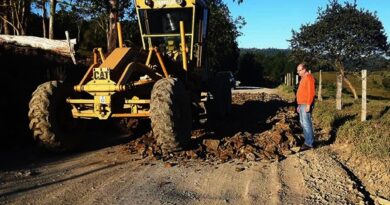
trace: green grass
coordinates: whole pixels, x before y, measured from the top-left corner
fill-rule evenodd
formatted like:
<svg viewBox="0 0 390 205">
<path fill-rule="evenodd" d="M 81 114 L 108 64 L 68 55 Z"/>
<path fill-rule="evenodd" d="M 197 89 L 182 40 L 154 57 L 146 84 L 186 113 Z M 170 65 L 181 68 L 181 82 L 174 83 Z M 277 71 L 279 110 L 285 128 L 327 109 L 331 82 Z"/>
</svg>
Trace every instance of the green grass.
<svg viewBox="0 0 390 205">
<path fill-rule="evenodd" d="M 367 88 L 367 95 L 370 100 L 370 98 L 374 99 L 381 98 L 390 99 L 390 71 L 377 71 L 373 72 L 368 72 L 367 77 L 368 75 Z M 323 96 L 333 98 L 336 94 L 336 72 L 322 72 L 322 77 L 323 87 L 326 91 L 323 91 Z M 353 86 L 354 86 L 359 97 L 361 96 L 361 73 L 348 73 L 347 77 Z M 352 95 L 348 87 L 343 82 L 343 95 L 351 96 Z M 312 74 L 316 79 L 316 86 L 318 86 L 319 74 L 318 72 Z"/>
<path fill-rule="evenodd" d="M 336 143 L 349 143 L 355 145 L 357 151 L 363 155 L 381 158 L 386 158 L 390 157 L 390 105 L 388 100 L 368 100 L 367 105 L 367 121 L 361 122 L 361 101 L 355 101 L 350 97 L 343 97 L 343 109 L 338 112 L 335 108 L 335 100 L 330 98 L 321 102 L 317 102 L 313 114 L 313 120 L 316 126 L 321 128 L 324 132 L 334 136 Z"/>
<path fill-rule="evenodd" d="M 278 93 L 282 98 L 289 100 L 293 100 L 295 97 L 295 96 L 294 92 L 293 87 L 285 85 L 286 84 L 282 84 L 277 87 Z"/>
</svg>

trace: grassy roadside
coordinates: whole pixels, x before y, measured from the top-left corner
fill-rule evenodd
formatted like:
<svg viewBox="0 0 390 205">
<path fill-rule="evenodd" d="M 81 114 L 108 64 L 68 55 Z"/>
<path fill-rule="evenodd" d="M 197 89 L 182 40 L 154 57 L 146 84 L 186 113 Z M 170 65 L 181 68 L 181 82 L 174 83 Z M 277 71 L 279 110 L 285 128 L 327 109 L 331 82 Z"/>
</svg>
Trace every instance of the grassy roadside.
<svg viewBox="0 0 390 205">
<path fill-rule="evenodd" d="M 277 90 L 278 95 L 285 99 L 293 101 L 295 98 L 295 96 L 293 88 L 289 86 L 287 86 L 283 84 L 281 85 L 280 85 L 276 88 Z"/>
<path fill-rule="evenodd" d="M 361 99 L 355 101 L 350 93 L 345 89 L 343 89 L 343 109 L 339 111 L 336 110 L 335 97 L 336 88 L 334 80 L 335 76 L 335 72 L 327 72 L 323 73 L 323 95 L 324 101 L 320 102 L 316 100 L 316 105 L 313 114 L 313 120 L 315 125 L 323 131 L 326 135 L 330 136 L 330 141 L 337 143 L 347 143 L 352 144 L 356 147 L 356 151 L 366 156 L 381 158 L 390 158 L 390 89 L 384 85 L 387 78 L 390 78 L 390 72 L 386 71 L 380 71 L 369 74 L 368 81 L 367 121 L 361 123 Z M 294 95 L 293 88 L 281 84 L 278 89 L 282 96 L 290 98 Z M 351 75 L 350 80 L 359 94 L 361 87 L 361 82 L 356 75 Z M 318 74 L 314 72 L 314 76 L 318 79 Z"/>
<path fill-rule="evenodd" d="M 377 157 L 381 158 L 384 157 L 390 157 L 390 114 L 388 101 L 386 102 L 382 100 L 369 100 L 367 104 L 367 121 L 363 122 L 360 121 L 361 117 L 361 106 L 360 101 L 353 101 L 353 99 L 344 99 L 344 108 L 340 111 L 336 111 L 335 106 L 335 100 L 329 99 L 322 102 L 317 102 L 316 107 L 313 112 L 313 120 L 316 125 L 321 127 L 325 133 L 331 136 L 331 140 L 333 140 L 337 143 L 349 143 L 355 145 L 357 149 L 356 150 L 367 156 Z"/>
</svg>

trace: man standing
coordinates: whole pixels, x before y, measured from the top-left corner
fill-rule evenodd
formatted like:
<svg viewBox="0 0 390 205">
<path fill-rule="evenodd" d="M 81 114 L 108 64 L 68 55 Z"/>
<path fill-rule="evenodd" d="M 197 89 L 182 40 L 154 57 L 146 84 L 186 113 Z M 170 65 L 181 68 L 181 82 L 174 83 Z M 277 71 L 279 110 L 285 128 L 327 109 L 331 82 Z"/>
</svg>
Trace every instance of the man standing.
<svg viewBox="0 0 390 205">
<path fill-rule="evenodd" d="M 314 138 L 314 134 L 313 130 L 311 112 L 312 112 L 315 94 L 315 80 L 311 73 L 308 72 L 305 64 L 302 63 L 297 66 L 297 73 L 301 78 L 298 89 L 297 94 L 297 103 L 298 105 L 297 110 L 299 114 L 300 122 L 301 126 L 303 130 L 305 141 L 303 145 L 300 149 L 300 151 L 307 150 L 313 148 Z"/>
</svg>

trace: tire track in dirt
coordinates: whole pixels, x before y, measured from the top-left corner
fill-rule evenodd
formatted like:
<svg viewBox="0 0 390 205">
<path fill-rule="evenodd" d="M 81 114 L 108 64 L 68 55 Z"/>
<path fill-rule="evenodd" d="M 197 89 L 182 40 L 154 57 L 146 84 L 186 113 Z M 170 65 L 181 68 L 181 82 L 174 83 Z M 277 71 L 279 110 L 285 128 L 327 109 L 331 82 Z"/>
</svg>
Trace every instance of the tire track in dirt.
<svg viewBox="0 0 390 205">
<path fill-rule="evenodd" d="M 292 155 L 285 160 L 280 163 L 280 175 L 282 187 L 282 191 L 280 195 L 281 200 L 282 204 L 303 204 L 308 192 L 307 188 L 305 187 L 305 183 L 304 178 L 302 174 L 302 168 L 299 159 L 296 155 Z"/>
<path fill-rule="evenodd" d="M 100 177 L 106 177 L 112 175 L 109 170 L 116 170 L 118 166 L 122 166 L 125 161 L 120 161 L 115 158 L 111 159 L 107 158 L 111 154 L 107 154 L 107 152 L 112 152 L 110 148 L 103 151 L 87 153 L 71 157 L 67 159 L 46 164 L 40 167 L 37 164 L 37 175 L 32 177 L 23 177 L 21 178 L 15 175 L 16 178 L 9 179 L 10 188 L 4 189 L 0 192 L 0 204 L 5 198 L 4 202 L 20 204 L 26 204 L 34 202 L 38 204 L 48 204 L 69 203 L 89 193 L 90 188 L 99 184 Z M 115 153 L 113 156 L 117 156 Z"/>
<path fill-rule="evenodd" d="M 212 163 L 194 161 L 185 165 L 167 167 L 165 161 L 146 159 L 134 161 L 135 157 L 123 151 L 124 146 L 116 146 L 68 158 L 38 167 L 38 175 L 12 180 L 1 185 L 0 194 L 16 192 L 0 199 L 0 203 L 25 204 L 129 204 L 168 204 L 172 203 L 181 204 L 319 204 L 365 204 L 364 197 L 356 187 L 356 183 L 349 178 L 348 174 L 328 153 L 324 153 L 321 149 L 312 150 L 292 155 L 281 161 L 267 162 L 244 162 L 237 160 L 227 163 Z"/>
</svg>

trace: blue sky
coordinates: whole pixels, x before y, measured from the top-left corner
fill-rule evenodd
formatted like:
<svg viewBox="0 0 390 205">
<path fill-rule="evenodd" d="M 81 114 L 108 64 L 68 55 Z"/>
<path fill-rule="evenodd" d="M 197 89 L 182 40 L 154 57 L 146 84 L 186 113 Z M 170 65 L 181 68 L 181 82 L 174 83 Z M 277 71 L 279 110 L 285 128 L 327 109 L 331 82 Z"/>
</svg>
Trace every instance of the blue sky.
<svg viewBox="0 0 390 205">
<path fill-rule="evenodd" d="M 328 3 L 328 0 L 245 0 L 242 4 L 238 5 L 231 0 L 224 0 L 229 7 L 231 14 L 234 18 L 238 16 L 243 16 L 248 24 L 240 31 L 244 34 L 238 38 L 239 48 L 280 48 L 284 49 L 289 47 L 289 42 L 286 41 L 291 38 L 292 33 L 291 32 L 292 29 L 298 31 L 301 25 L 305 23 L 313 23 L 317 16 L 317 12 L 319 7 L 325 8 Z M 390 0 L 357 0 L 358 7 L 373 11 L 377 11 L 377 15 L 382 22 L 389 41 L 390 41 Z M 347 0 L 341 0 L 338 2 L 344 2 Z M 353 2 L 353 0 L 348 0 L 349 2 Z"/>
</svg>

